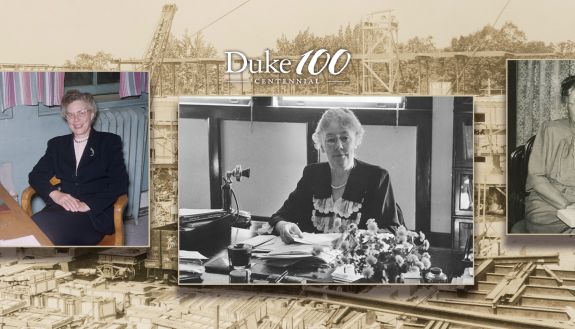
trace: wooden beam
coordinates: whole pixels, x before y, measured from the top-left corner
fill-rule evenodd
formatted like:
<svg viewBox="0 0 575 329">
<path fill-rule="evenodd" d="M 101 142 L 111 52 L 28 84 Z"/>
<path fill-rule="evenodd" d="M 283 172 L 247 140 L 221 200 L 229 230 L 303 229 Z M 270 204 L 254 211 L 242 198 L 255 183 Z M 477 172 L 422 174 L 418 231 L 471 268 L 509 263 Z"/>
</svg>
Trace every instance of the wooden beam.
<svg viewBox="0 0 575 329">
<path fill-rule="evenodd" d="M 425 304 L 415 304 L 411 302 L 363 296 L 358 294 L 354 294 L 313 287 L 305 287 L 302 294 L 308 296 L 306 300 L 340 305 L 364 310 L 373 310 L 377 312 L 383 312 L 401 315 L 414 316 L 421 319 L 440 321 L 449 321 L 449 323 L 472 327 L 491 328 L 530 328 L 535 329 L 542 328 L 565 328 L 559 324 L 545 323 L 539 320 L 534 320 L 522 317 L 517 317 L 480 313 L 468 310 L 456 309 Z"/>
</svg>

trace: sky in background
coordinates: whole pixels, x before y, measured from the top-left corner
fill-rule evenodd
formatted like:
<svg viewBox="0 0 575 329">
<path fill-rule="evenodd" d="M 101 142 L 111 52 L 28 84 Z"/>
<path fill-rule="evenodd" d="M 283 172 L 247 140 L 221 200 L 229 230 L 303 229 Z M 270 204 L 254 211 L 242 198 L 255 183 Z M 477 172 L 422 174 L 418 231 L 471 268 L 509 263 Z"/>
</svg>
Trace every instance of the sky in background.
<svg viewBox="0 0 575 329">
<path fill-rule="evenodd" d="M 548 42 L 575 40 L 575 1 L 555 0 L 511 0 L 508 6 L 503 10 L 507 0 L 475 0 L 471 1 L 453 0 L 391 0 L 387 1 L 375 0 L 354 1 L 344 0 L 284 1 L 274 0 L 251 0 L 202 32 L 206 40 L 215 46 L 221 57 L 224 50 L 240 50 L 251 56 L 261 55 L 265 48 L 274 48 L 276 39 L 283 34 L 292 39 L 300 31 L 308 29 L 317 35 L 336 33 L 340 26 L 357 23 L 370 12 L 392 9 L 399 23 L 399 42 L 405 41 L 415 36 L 423 37 L 432 36 L 438 48 L 448 46 L 453 37 L 469 34 L 495 22 L 498 16 L 502 12 L 496 27 L 500 27 L 505 21 L 511 21 L 526 33 L 528 40 L 538 40 Z M 80 53 L 92 54 L 103 51 L 124 59 L 142 57 L 152 36 L 160 16 L 162 6 L 167 3 L 175 3 L 178 7 L 171 32 L 180 37 L 187 30 L 192 35 L 246 0 L 210 1 L 103 0 L 95 1 L 67 0 L 0 0 L 0 30 L 2 34 L 2 51 L 0 55 L 0 63 L 60 64 Z"/>
</svg>

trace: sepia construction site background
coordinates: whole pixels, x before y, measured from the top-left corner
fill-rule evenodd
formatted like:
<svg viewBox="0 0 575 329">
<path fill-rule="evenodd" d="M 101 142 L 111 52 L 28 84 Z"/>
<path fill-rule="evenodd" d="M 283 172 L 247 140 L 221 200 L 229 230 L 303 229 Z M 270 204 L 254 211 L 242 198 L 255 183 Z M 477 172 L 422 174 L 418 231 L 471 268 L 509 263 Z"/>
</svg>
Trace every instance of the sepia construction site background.
<svg viewBox="0 0 575 329">
<path fill-rule="evenodd" d="M 528 39 L 519 27 L 511 22 L 490 21 L 469 35 L 455 36 L 449 47 L 437 48 L 432 37 L 416 37 L 400 43 L 397 36 L 401 26 L 392 9 L 366 13 L 361 21 L 342 26 L 331 34 L 321 36 L 303 29 L 293 40 L 278 34 L 277 42 L 269 48 L 276 57 L 297 56 L 320 44 L 329 50 L 348 49 L 353 55 L 350 68 L 335 81 L 323 75 L 321 84 L 312 87 L 288 85 L 259 86 L 253 83 L 255 76 L 224 74 L 224 58 L 200 32 L 178 36 L 169 33 L 179 9 L 175 5 L 167 4 L 158 9 L 158 22 L 142 57 L 138 59 L 117 58 L 105 51 L 90 54 L 82 53 L 57 65 L 30 63 L 0 63 L 1 71 L 91 71 L 146 70 L 150 72 L 150 149 L 151 185 L 150 192 L 151 248 L 108 252 L 82 249 L 0 250 L 0 328 L 362 328 L 569 328 L 575 326 L 575 258 L 570 237 L 539 238 L 506 236 L 505 210 L 506 126 L 505 101 L 506 59 L 575 58 L 575 41 L 552 43 Z M 412 286 L 273 287 L 191 288 L 173 285 L 177 267 L 177 253 L 161 254 L 167 241 L 173 241 L 177 216 L 178 98 L 183 95 L 474 95 L 474 112 L 483 114 L 475 124 L 474 152 L 476 157 L 474 187 L 475 286 L 468 287 Z M 238 6 L 222 14 L 233 15 Z"/>
</svg>

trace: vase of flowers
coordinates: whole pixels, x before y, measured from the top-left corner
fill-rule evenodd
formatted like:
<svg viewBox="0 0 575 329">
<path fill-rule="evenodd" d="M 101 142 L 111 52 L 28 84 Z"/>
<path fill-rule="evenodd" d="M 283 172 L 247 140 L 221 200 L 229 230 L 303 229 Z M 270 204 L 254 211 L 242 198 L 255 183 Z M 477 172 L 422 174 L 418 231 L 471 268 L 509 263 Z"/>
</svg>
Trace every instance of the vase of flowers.
<svg viewBox="0 0 575 329">
<path fill-rule="evenodd" d="M 349 224 L 343 233 L 341 238 L 336 242 L 336 246 L 341 252 L 336 261 L 337 266 L 344 266 L 348 269 L 353 268 L 357 277 L 361 277 L 363 282 L 404 283 L 413 283 L 417 280 L 421 281 L 422 273 L 431 267 L 431 257 L 427 251 L 430 245 L 424 234 L 410 231 L 403 226 L 399 226 L 394 233 L 379 229 L 374 219 L 368 219 L 367 224 L 367 230 L 359 230 L 356 224 Z"/>
</svg>

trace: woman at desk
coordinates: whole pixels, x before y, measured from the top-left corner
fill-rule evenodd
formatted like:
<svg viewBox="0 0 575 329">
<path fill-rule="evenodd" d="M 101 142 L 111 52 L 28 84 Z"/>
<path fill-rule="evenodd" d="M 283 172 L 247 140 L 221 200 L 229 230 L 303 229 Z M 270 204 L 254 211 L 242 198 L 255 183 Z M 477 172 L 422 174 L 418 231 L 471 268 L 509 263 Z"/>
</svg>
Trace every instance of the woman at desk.
<svg viewBox="0 0 575 329">
<path fill-rule="evenodd" d="M 91 94 L 70 90 L 63 96 L 61 104 L 61 114 L 72 133 L 67 135 L 55 137 L 48 141 L 47 150 L 29 175 L 29 182 L 46 203 L 46 207 L 34 215 L 33 219 L 55 245 L 96 245 L 106 234 L 114 233 L 113 214 L 113 205 L 117 197 L 128 192 L 128 177 L 124 163 L 122 141 L 118 135 L 94 130 L 92 126 L 97 115 L 97 106 Z M 49 182 L 54 176 L 61 180 L 60 190 Z"/>
<path fill-rule="evenodd" d="M 567 118 L 545 122 L 541 126 L 533 144 L 528 166 L 528 174 L 526 184 L 527 194 L 525 205 L 527 228 L 530 233 L 559 233 L 574 234 L 575 230 L 570 228 L 557 217 L 557 210 L 568 208 L 575 209 L 575 80 L 575 76 L 569 76 L 561 82 L 561 100 L 567 111 Z"/>
<path fill-rule="evenodd" d="M 364 130 L 354 113 L 350 109 L 338 108 L 324 112 L 312 137 L 316 149 L 326 154 L 328 162 L 312 164 L 305 167 L 302 176 L 295 189 L 277 212 L 272 216 L 270 224 L 286 243 L 294 242 L 294 236 L 302 236 L 302 231 L 327 233 L 340 232 L 353 222 L 364 230 L 367 219 L 374 218 L 380 228 L 392 228 L 400 224 L 389 174 L 385 169 L 355 159 L 355 151 L 362 141 Z"/>
</svg>

